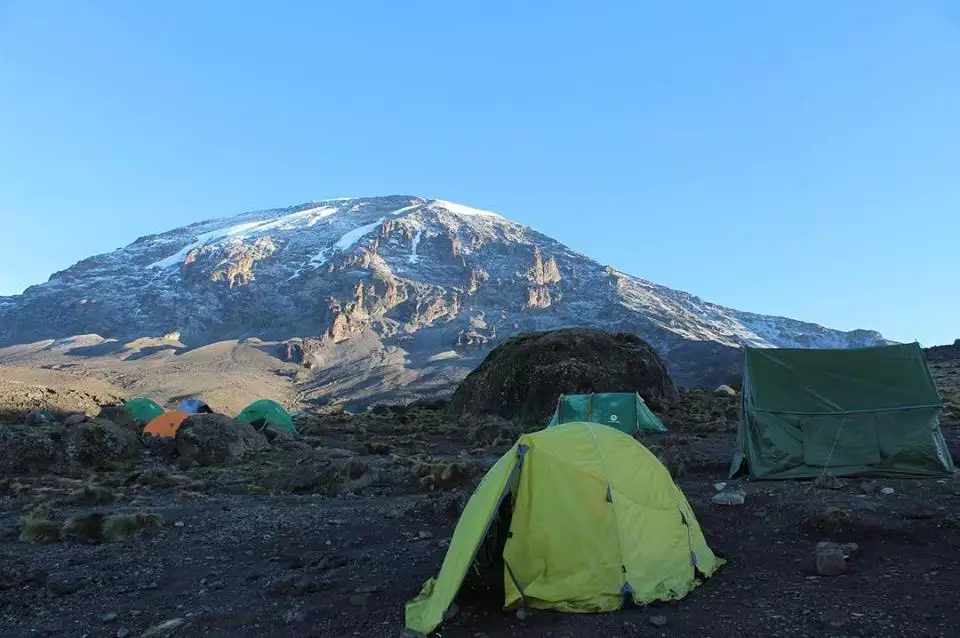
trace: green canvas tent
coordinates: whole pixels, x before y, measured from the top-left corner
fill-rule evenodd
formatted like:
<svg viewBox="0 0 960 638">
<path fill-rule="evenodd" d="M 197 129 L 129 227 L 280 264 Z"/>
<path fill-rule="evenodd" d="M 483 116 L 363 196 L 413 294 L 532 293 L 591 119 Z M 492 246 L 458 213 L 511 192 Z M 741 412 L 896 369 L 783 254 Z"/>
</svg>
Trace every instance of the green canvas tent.
<svg viewBox="0 0 960 638">
<path fill-rule="evenodd" d="M 803 349 L 746 349 L 742 396 L 742 414 L 730 476 L 745 472 L 761 479 L 815 478 L 827 472 L 837 476 L 938 477 L 952 474 L 954 466 L 938 423 L 942 400 L 928 369 L 918 343 L 869 348 L 825 350 Z"/>
<path fill-rule="evenodd" d="M 236 421 L 262 427 L 271 425 L 282 431 L 296 433 L 291 416 L 280 404 L 270 400 L 258 400 L 249 405 L 236 417 Z"/>
<path fill-rule="evenodd" d="M 639 605 L 682 598 L 725 563 L 710 550 L 689 502 L 660 461 L 637 440 L 615 429 L 592 423 L 572 423 L 525 435 L 489 470 L 467 503 L 456 526 L 437 577 L 427 581 L 419 594 L 405 605 L 405 628 L 428 635 L 442 622 L 495 523 L 506 528 L 497 552 L 501 558 L 497 569 L 504 584 L 504 606 L 587 613 L 617 610 L 629 599 Z"/>
<path fill-rule="evenodd" d="M 646 405 L 639 393 L 598 393 L 594 394 L 560 395 L 556 410 L 547 427 L 551 427 L 570 422 L 592 422 L 607 425 L 629 434 L 641 431 L 664 433 L 668 430 Z"/>
<path fill-rule="evenodd" d="M 141 423 L 147 423 L 164 413 L 164 409 L 159 404 L 148 398 L 138 397 L 124 402 L 124 406 L 130 414 L 134 421 Z"/>
</svg>

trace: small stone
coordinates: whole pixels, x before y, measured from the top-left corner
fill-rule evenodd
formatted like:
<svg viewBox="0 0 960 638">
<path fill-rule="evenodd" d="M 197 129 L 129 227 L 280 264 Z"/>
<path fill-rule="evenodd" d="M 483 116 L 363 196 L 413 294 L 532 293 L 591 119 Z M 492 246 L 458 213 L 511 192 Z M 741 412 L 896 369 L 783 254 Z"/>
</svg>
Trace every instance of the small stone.
<svg viewBox="0 0 960 638">
<path fill-rule="evenodd" d="M 877 485 L 875 481 L 864 480 L 860 484 L 859 488 L 862 494 L 871 495 L 876 493 Z"/>
<path fill-rule="evenodd" d="M 128 638 L 130 634 L 130 630 L 125 628 L 120 628 L 116 633 L 116 638 Z"/>
<path fill-rule="evenodd" d="M 736 506 L 743 505 L 745 501 L 745 496 L 744 492 L 734 491 L 732 492 L 721 492 L 713 496 L 712 501 L 717 504 L 727 506 Z"/>
<path fill-rule="evenodd" d="M 182 618 L 177 618 L 163 622 L 148 629 L 142 634 L 140 638 L 169 638 L 175 634 L 180 628 L 186 624 L 186 620 Z"/>
<path fill-rule="evenodd" d="M 667 617 L 663 615 L 654 615 L 649 618 L 648 621 L 649 624 L 655 627 L 661 628 L 667 625 L 668 621 Z"/>
<path fill-rule="evenodd" d="M 418 533 L 418 538 L 421 539 L 425 540 L 433 538 L 433 534 L 427 530 L 423 530 Z"/>
<path fill-rule="evenodd" d="M 840 479 L 829 473 L 818 476 L 814 481 L 814 487 L 827 490 L 839 490 L 843 488 L 844 484 Z"/>
<path fill-rule="evenodd" d="M 185 525 L 186 524 L 182 521 L 176 521 L 174 524 L 175 527 L 179 528 L 183 528 Z"/>
<path fill-rule="evenodd" d="M 891 487 L 885 487 L 880 490 L 882 495 L 891 495 L 895 493 L 895 489 Z"/>
<path fill-rule="evenodd" d="M 83 423 L 87 420 L 87 416 L 84 414 L 76 414 L 68 416 L 64 421 L 65 426 L 74 426 Z"/>
<path fill-rule="evenodd" d="M 46 586 L 50 591 L 58 595 L 68 595 L 77 592 L 80 588 L 80 584 L 77 580 L 67 577 L 51 576 L 47 579 Z"/>
<path fill-rule="evenodd" d="M 303 622 L 307 616 L 300 608 L 287 610 L 282 617 L 282 621 L 287 625 Z"/>
<path fill-rule="evenodd" d="M 726 488 L 727 484 L 726 482 L 716 482 L 718 483 L 714 483 L 714 487 L 717 492 L 721 492 Z"/>
<path fill-rule="evenodd" d="M 819 542 L 816 547 L 816 568 L 818 573 L 823 576 L 837 576 L 846 573 L 848 569 L 847 561 L 848 557 L 845 553 L 843 547 L 837 543 L 829 542 Z"/>
<path fill-rule="evenodd" d="M 849 622 L 849 615 L 840 612 L 829 611 L 822 614 L 820 618 L 820 623 L 823 627 L 834 629 L 845 627 Z"/>
<path fill-rule="evenodd" d="M 522 607 L 517 610 L 516 615 L 517 619 L 521 621 L 527 620 L 531 615 L 531 610 L 525 607 Z"/>
<path fill-rule="evenodd" d="M 117 620 L 119 616 L 117 612 L 106 612 L 101 617 L 102 622 L 106 624 L 114 622 Z"/>
</svg>

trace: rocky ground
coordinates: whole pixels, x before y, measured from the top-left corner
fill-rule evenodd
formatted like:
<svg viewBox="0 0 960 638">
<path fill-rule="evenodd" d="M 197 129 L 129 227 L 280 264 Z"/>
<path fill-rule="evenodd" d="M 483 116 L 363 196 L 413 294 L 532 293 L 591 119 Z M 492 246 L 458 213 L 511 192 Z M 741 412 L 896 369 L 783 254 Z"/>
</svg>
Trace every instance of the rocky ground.
<svg viewBox="0 0 960 638">
<path fill-rule="evenodd" d="M 519 430 L 503 419 L 459 420 L 429 407 L 378 409 L 358 416 L 332 410 L 301 419 L 299 439 L 239 432 L 215 421 L 191 424 L 176 441 L 141 446 L 130 423 L 76 417 L 70 425 L 3 425 L 0 473 L 0 636 L 114 637 L 135 636 L 401 636 L 403 605 L 438 568 L 463 503 L 482 474 L 513 442 Z M 455 615 L 439 632 L 444 636 L 746 636 L 955 636 L 960 616 L 952 593 L 960 587 L 960 481 L 844 481 L 816 486 L 810 482 L 732 482 L 724 489 L 744 491 L 744 505 L 724 506 L 713 503 L 717 482 L 725 481 L 736 426 L 736 399 L 701 391 L 684 391 L 663 417 L 672 433 L 644 439 L 672 471 L 691 502 L 712 548 L 730 561 L 713 578 L 682 601 L 602 615 L 575 615 L 538 612 L 523 620 L 500 610 L 499 601 L 474 582 L 461 593 Z M 952 442 L 960 439 L 960 364 L 949 360 L 932 364 L 948 403 L 945 430 Z M 830 577 L 816 573 L 816 544 L 827 539 L 858 544 L 846 574 Z"/>
</svg>

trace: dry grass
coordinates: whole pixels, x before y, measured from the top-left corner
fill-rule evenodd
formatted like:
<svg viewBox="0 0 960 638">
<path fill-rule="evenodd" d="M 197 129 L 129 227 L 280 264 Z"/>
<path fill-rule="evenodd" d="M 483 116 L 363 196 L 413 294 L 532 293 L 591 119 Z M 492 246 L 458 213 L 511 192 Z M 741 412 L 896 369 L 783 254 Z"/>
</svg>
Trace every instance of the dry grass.
<svg viewBox="0 0 960 638">
<path fill-rule="evenodd" d="M 19 540 L 23 542 L 38 543 L 42 543 L 57 542 L 62 540 L 61 524 L 55 521 L 44 518 L 39 518 L 32 516 L 28 516 L 21 519 Z"/>
<path fill-rule="evenodd" d="M 163 524 L 163 518 L 156 514 L 137 513 L 130 515 L 113 515 L 103 520 L 102 537 L 105 542 L 121 542 L 133 540 L 145 534 L 153 533 L 161 528 Z"/>
<path fill-rule="evenodd" d="M 73 491 L 68 497 L 68 501 L 76 505 L 93 505 L 108 504 L 115 501 L 116 497 L 113 491 L 105 487 L 87 485 L 80 489 Z"/>
</svg>

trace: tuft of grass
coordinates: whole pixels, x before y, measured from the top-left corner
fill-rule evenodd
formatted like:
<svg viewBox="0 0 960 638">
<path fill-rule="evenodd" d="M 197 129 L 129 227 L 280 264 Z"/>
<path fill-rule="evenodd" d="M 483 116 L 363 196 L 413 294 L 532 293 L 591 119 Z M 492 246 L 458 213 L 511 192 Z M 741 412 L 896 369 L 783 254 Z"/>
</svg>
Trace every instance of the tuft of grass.
<svg viewBox="0 0 960 638">
<path fill-rule="evenodd" d="M 134 514 L 119 514 L 107 517 L 103 522 L 103 540 L 107 542 L 122 542 L 132 540 L 145 534 L 152 533 L 162 527 L 163 523 L 162 517 L 156 514 L 138 513 Z"/>
<path fill-rule="evenodd" d="M 60 524 L 52 520 L 44 518 L 36 518 L 32 516 L 26 516 L 20 520 L 20 533 L 19 540 L 23 542 L 40 543 L 58 542 L 62 539 L 61 526 Z"/>
<path fill-rule="evenodd" d="M 103 514 L 98 512 L 93 512 L 88 514 L 75 516 L 68 518 L 63 524 L 61 532 L 63 540 L 76 540 L 94 544 L 99 543 L 103 540 L 103 527 L 105 518 Z"/>
<path fill-rule="evenodd" d="M 87 485 L 80 489 L 73 491 L 68 497 L 68 501 L 77 505 L 95 505 L 112 503 L 117 498 L 112 490 L 103 487 Z"/>
</svg>

